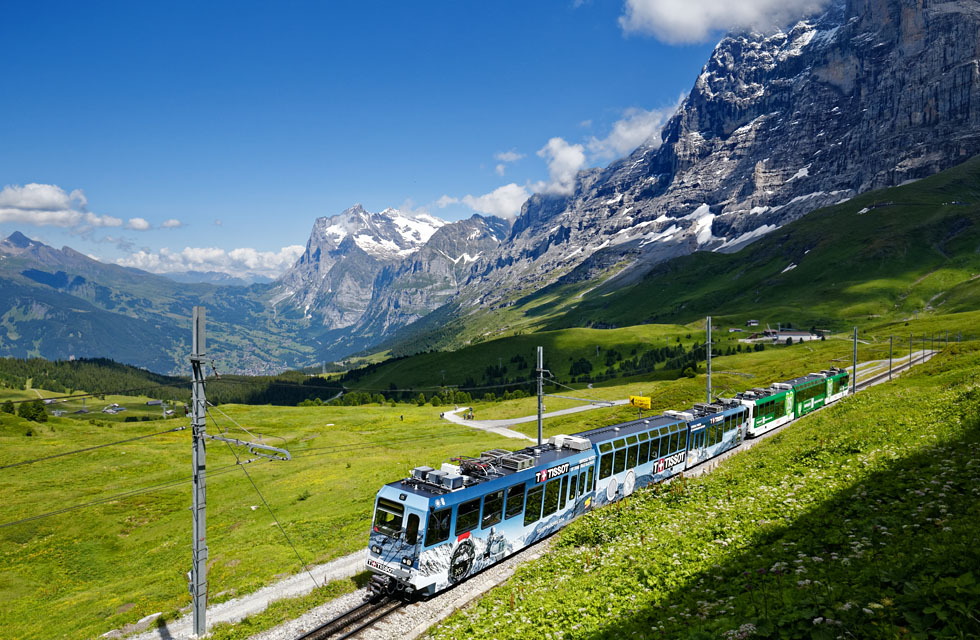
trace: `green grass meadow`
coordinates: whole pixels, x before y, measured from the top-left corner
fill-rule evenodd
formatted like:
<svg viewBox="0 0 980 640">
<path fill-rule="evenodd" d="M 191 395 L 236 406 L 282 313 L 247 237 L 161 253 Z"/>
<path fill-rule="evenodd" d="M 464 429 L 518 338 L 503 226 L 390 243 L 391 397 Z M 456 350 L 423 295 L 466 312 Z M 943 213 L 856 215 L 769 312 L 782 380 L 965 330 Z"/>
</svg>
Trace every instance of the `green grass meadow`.
<svg viewBox="0 0 980 640">
<path fill-rule="evenodd" d="M 1 528 L 0 625 L 6 638 L 92 637 L 162 610 L 164 620 L 172 619 L 189 603 L 185 575 L 190 563 L 190 433 L 185 430 L 78 454 L 0 470 L 0 493 L 4 501 L 2 524 L 112 497 L 108 502 Z M 452 456 L 494 448 L 518 449 L 527 443 L 448 423 L 437 416 L 447 407 L 397 405 L 350 407 L 288 407 L 225 405 L 218 407 L 264 443 L 289 449 L 294 460 L 285 462 L 258 460 L 246 466 L 307 563 L 320 563 L 364 547 L 374 495 L 380 485 L 403 477 L 418 464 L 437 466 Z M 208 443 L 208 521 L 211 603 L 245 593 L 300 570 L 300 565 L 225 443 Z M 188 424 L 186 418 L 123 423 L 124 414 L 94 417 L 92 421 L 67 416 L 39 424 L 0 412 L 0 466 L 158 432 Z M 714 359 L 716 393 L 758 386 L 851 360 L 851 342 L 835 338 Z M 705 398 L 704 373 L 674 381 L 651 380 L 649 375 L 614 380 L 561 394 L 614 400 L 631 394 L 652 396 L 655 409 L 682 408 Z M 545 435 L 572 432 L 631 418 L 636 409 L 618 406 L 546 420 Z M 478 419 L 494 419 L 530 415 L 537 409 L 534 397 L 516 400 L 475 404 Z M 208 429 L 246 440 L 251 437 L 214 409 Z M 882 356 L 883 334 L 868 335 L 858 354 L 861 360 Z M 145 398 L 106 397 L 95 405 L 118 402 L 148 416 L 161 409 L 144 407 Z M 644 334 L 673 335 L 677 327 L 644 327 L 637 331 L 637 345 Z M 935 332 L 960 325 L 964 319 L 950 314 L 929 329 Z M 2 390 L 0 399 L 32 399 L 35 391 Z M 578 404 L 571 400 L 547 398 L 549 411 Z M 515 428 L 533 437 L 537 426 L 528 422 Z M 123 494 L 152 487 L 147 493 Z M 79 398 L 65 406 L 81 405 Z"/>
<path fill-rule="evenodd" d="M 471 638 L 474 634 L 502 639 L 527 637 L 603 639 L 624 638 L 964 638 L 980 636 L 980 537 L 980 465 L 974 456 L 980 441 L 980 343 L 957 344 L 916 370 L 794 423 L 760 445 L 734 456 L 709 475 L 645 489 L 619 504 L 590 513 L 559 533 L 552 553 L 518 569 L 515 576 L 429 633 L 439 640 Z"/>
<path fill-rule="evenodd" d="M 0 471 L 0 492 L 4 504 L 1 524 L 158 485 L 179 484 L 0 529 L 0 627 L 3 638 L 93 637 L 161 610 L 167 620 L 190 602 L 184 573 L 190 568 L 190 433 L 186 430 Z M 382 484 L 404 477 L 414 465 L 437 465 L 452 456 L 513 445 L 515 441 L 440 421 L 436 407 L 395 406 L 283 408 L 227 405 L 218 407 L 264 442 L 289 449 L 294 460 L 286 462 L 256 461 L 246 467 L 307 563 L 320 563 L 364 547 L 375 493 Z M 282 576 L 300 571 L 300 564 L 226 445 L 218 442 L 208 443 L 208 532 L 211 603 L 254 590 Z M 52 418 L 40 425 L 0 412 L 0 466 L 148 434 L 185 424 L 186 420 L 93 423 L 67 418 Z M 212 412 L 217 424 L 209 423 L 209 432 L 228 429 L 229 437 L 250 439 L 221 414 Z"/>
</svg>

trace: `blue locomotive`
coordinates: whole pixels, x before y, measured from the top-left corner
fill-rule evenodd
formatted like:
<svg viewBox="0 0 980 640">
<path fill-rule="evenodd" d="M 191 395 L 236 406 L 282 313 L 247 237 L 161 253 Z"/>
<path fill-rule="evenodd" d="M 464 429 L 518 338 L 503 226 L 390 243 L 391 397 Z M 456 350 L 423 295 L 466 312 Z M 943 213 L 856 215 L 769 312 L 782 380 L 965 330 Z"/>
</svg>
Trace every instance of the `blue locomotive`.
<svg viewBox="0 0 980 640">
<path fill-rule="evenodd" d="M 516 451 L 490 450 L 477 457 L 456 457 L 438 469 L 418 466 L 407 479 L 385 485 L 377 494 L 374 521 L 370 535 L 367 566 L 373 573 L 370 586 L 374 593 L 429 595 L 451 586 L 551 534 L 586 511 L 629 496 L 637 488 L 665 480 L 740 445 L 753 423 L 753 412 L 760 406 L 758 394 L 719 401 L 577 433 L 552 437 L 545 443 Z M 808 375 L 836 380 L 838 370 Z M 780 393 L 787 383 L 776 383 L 769 390 Z"/>
</svg>

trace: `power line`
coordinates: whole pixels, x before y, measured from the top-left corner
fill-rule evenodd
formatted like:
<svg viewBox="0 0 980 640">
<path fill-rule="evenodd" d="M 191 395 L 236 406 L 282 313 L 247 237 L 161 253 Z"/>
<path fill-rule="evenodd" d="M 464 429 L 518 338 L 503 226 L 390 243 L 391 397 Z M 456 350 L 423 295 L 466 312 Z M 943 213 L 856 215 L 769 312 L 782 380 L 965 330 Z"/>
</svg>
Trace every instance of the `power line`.
<svg viewBox="0 0 980 640">
<path fill-rule="evenodd" d="M 44 401 L 67 401 L 71 400 L 104 396 L 109 395 L 126 395 L 132 392 L 149 390 L 159 388 L 172 388 L 179 387 L 186 384 L 190 384 L 190 381 L 173 383 L 152 385 L 119 390 L 98 392 L 61 396 L 54 396 L 46 398 L 39 398 L 23 400 L 9 401 L 13 404 L 33 403 L 39 400 Z"/>
<path fill-rule="evenodd" d="M 284 537 L 294 552 L 301 565 L 306 571 L 317 588 L 320 586 L 310 571 L 306 562 L 301 556 L 289 537 L 275 514 L 245 467 L 241 466 L 242 470 L 247 478 L 273 518 Z M 225 443 L 236 459 L 236 461 L 240 461 L 239 456 L 229 442 L 225 441 Z M 212 422 L 215 426 L 220 431 L 216 421 L 210 411 L 207 411 L 207 415 L 211 418 Z"/>
<path fill-rule="evenodd" d="M 518 381 L 491 385 L 465 386 L 450 384 L 431 386 L 422 386 L 411 388 L 385 388 L 351 387 L 342 384 L 333 386 L 304 384 L 284 381 L 271 381 L 267 382 L 243 380 L 227 378 L 219 378 L 216 383 L 224 383 L 254 385 L 264 385 L 272 387 L 282 387 L 308 389 L 320 389 L 332 391 L 357 392 L 416 392 L 449 389 L 460 391 L 480 390 L 524 385 L 534 383 L 533 379 L 526 379 Z M 213 379 L 209 384 L 214 385 Z"/>
<path fill-rule="evenodd" d="M 181 426 L 170 429 L 150 434 L 130 438 L 122 440 L 93 446 L 34 459 L 22 461 L 2 466 L 0 466 L 0 470 L 32 464 L 61 457 L 82 453 L 108 447 L 127 443 L 153 437 L 184 430 L 188 427 Z"/>
<path fill-rule="evenodd" d="M 222 411 L 221 409 L 214 405 L 210 401 L 206 401 L 208 405 L 231 422 L 238 428 L 253 438 L 260 440 L 263 440 L 262 436 L 256 436 L 249 431 L 232 418 Z M 275 438 L 284 442 L 288 441 L 280 436 L 272 435 L 269 437 Z M 216 428 L 219 428 L 212 415 L 212 420 L 215 424 Z"/>
<path fill-rule="evenodd" d="M 88 507 L 102 504 L 133 496 L 178 486 L 190 482 L 192 478 L 186 478 L 130 491 L 88 502 L 77 504 L 52 511 L 0 524 L 0 528 L 6 527 L 42 519 Z M 252 462 L 253 460 L 243 462 L 221 467 L 213 472 L 212 476 L 230 472 L 235 467 Z"/>
<path fill-rule="evenodd" d="M 323 447 L 311 447 L 293 455 L 294 458 L 306 458 L 332 454 L 333 453 L 354 451 L 380 447 L 384 447 L 390 444 L 407 442 L 430 439 L 437 436 L 429 434 L 427 435 L 396 439 L 390 439 L 379 442 L 356 443 Z M 319 451 L 323 453 L 307 454 L 310 451 Z"/>
</svg>

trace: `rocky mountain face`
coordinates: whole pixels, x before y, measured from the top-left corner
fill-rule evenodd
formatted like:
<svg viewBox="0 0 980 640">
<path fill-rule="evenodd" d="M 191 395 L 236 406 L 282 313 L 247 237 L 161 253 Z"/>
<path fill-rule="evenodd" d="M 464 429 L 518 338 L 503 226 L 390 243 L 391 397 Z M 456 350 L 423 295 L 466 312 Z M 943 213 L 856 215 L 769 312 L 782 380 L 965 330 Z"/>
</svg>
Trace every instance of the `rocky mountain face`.
<svg viewBox="0 0 980 640">
<path fill-rule="evenodd" d="M 387 209 L 379 213 L 370 213 L 358 204 L 335 216 L 317 218 L 304 253 L 293 267 L 277 281 L 273 296 L 273 304 L 286 309 L 298 310 L 301 314 L 329 330 L 348 327 L 356 323 L 365 312 L 372 295 L 374 279 L 384 266 L 397 264 L 405 257 L 416 252 L 445 222 L 427 215 L 408 216 L 394 209 Z"/>
<path fill-rule="evenodd" d="M 585 280 L 616 264 L 629 264 L 616 279 L 625 284 L 659 261 L 698 250 L 731 251 L 817 208 L 843 201 L 861 192 L 925 177 L 980 153 L 980 4 L 974 0 L 850 0 L 834 2 L 823 14 L 774 33 L 730 34 L 718 44 L 691 92 L 658 139 L 651 140 L 609 167 L 580 173 L 574 192 L 567 195 L 536 194 L 526 202 L 501 255 L 470 294 L 483 305 L 491 305 L 552 282 L 556 273 L 572 271 L 564 278 Z"/>
<path fill-rule="evenodd" d="M 315 224 L 305 251 L 294 266 L 277 281 L 270 295 L 273 303 L 283 315 L 302 315 L 312 326 L 323 330 L 321 352 L 324 357 L 337 357 L 377 342 L 391 332 L 429 313 L 457 295 L 473 277 L 489 268 L 510 231 L 510 224 L 502 219 L 476 215 L 469 219 L 449 223 L 427 215 L 410 216 L 393 209 L 371 213 L 356 205 L 336 216 L 319 218 Z"/>
<path fill-rule="evenodd" d="M 372 297 L 366 312 L 355 331 L 361 336 L 380 339 L 396 329 L 411 323 L 458 296 L 474 277 L 486 270 L 495 260 L 502 243 L 509 235 L 510 223 L 497 217 L 475 215 L 471 218 L 447 224 L 434 233 L 426 244 L 413 254 L 397 264 L 384 267 L 375 279 Z"/>
</svg>

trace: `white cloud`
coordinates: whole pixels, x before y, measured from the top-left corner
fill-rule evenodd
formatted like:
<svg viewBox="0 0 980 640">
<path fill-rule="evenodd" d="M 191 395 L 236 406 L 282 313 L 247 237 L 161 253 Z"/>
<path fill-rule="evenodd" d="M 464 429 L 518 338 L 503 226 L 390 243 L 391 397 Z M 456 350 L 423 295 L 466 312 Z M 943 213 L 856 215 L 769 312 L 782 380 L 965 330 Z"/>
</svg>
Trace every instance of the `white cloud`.
<svg viewBox="0 0 980 640">
<path fill-rule="evenodd" d="M 677 110 L 683 102 L 682 95 L 676 104 L 660 109 L 647 110 L 636 108 L 626 109 L 624 117 L 615 123 L 611 132 L 604 138 L 600 139 L 593 136 L 588 144 L 588 149 L 596 159 L 610 159 L 627 154 L 645 142 L 649 140 L 655 149 L 660 146 L 661 141 L 658 135 L 668 120 Z"/>
<path fill-rule="evenodd" d="M 150 229 L 151 227 L 150 223 L 146 220 L 142 218 L 137 217 L 135 218 L 130 218 L 127 223 L 126 226 L 127 229 L 139 231 L 145 231 Z"/>
<path fill-rule="evenodd" d="M 535 185 L 536 190 L 544 192 L 568 195 L 574 191 L 575 179 L 578 172 L 587 162 L 583 145 L 579 144 L 571 144 L 559 137 L 552 137 L 544 147 L 537 152 L 538 156 L 547 159 L 550 182 Z"/>
<path fill-rule="evenodd" d="M 489 193 L 480 196 L 466 195 L 459 201 L 477 212 L 508 218 L 516 216 L 520 211 L 521 207 L 531 194 L 525 188 L 514 183 L 511 183 L 500 187 Z"/>
<path fill-rule="evenodd" d="M 702 42 L 715 37 L 718 32 L 735 29 L 764 28 L 782 26 L 820 10 L 827 4 L 826 0 L 692 0 L 626 0 L 624 13 L 618 21 L 625 33 L 642 33 L 651 34 L 661 41 L 672 44 Z"/>
<path fill-rule="evenodd" d="M 145 249 L 133 253 L 129 256 L 115 260 L 118 265 L 133 267 L 156 273 L 166 273 L 188 271 L 216 271 L 236 275 L 248 274 L 275 277 L 293 265 L 305 249 L 302 245 L 291 245 L 276 251 L 260 251 L 253 248 L 237 248 L 230 251 L 215 247 L 185 247 L 182 251 L 176 252 L 163 248 L 156 252 Z"/>
<path fill-rule="evenodd" d="M 525 157 L 525 155 L 518 152 L 514 149 L 508 150 L 510 151 L 495 153 L 494 158 L 501 162 L 508 163 L 512 163 Z"/>
<path fill-rule="evenodd" d="M 161 228 L 168 229 L 179 228 L 184 226 L 182 222 L 176 219 L 171 218 L 165 221 L 161 224 Z"/>
<path fill-rule="evenodd" d="M 458 198 L 453 197 L 443 194 L 434 204 L 440 208 L 444 208 L 452 204 L 457 204 L 460 202 Z"/>
<path fill-rule="evenodd" d="M 513 163 L 525 157 L 525 154 L 519 153 L 514 149 L 511 150 L 494 154 L 494 158 L 500 162 L 495 167 L 495 171 L 499 176 L 503 176 L 506 172 L 507 164 Z"/>
<path fill-rule="evenodd" d="M 123 225 L 121 219 L 106 215 L 99 215 L 86 211 L 87 201 L 82 191 L 77 189 L 68 194 L 58 185 L 32 183 L 25 185 L 6 185 L 0 193 L 0 223 L 18 223 L 36 226 L 54 226 L 67 228 L 84 227 L 115 227 Z"/>
</svg>

